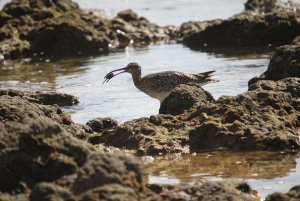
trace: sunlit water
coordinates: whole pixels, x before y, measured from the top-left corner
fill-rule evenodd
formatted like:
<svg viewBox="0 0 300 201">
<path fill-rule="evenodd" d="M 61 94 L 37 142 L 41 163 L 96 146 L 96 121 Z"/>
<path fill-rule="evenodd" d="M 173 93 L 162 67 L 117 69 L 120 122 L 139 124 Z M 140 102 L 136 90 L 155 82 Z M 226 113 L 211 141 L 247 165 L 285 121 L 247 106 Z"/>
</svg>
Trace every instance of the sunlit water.
<svg viewBox="0 0 300 201">
<path fill-rule="evenodd" d="M 235 152 L 217 151 L 197 154 L 197 156 L 167 157 L 156 158 L 151 164 L 146 164 L 144 170 L 149 176 L 149 183 L 176 184 L 183 183 L 187 183 L 191 184 L 208 180 L 215 181 L 219 181 L 225 178 L 241 179 L 245 180 L 263 197 L 275 191 L 286 192 L 293 186 L 299 185 L 300 171 L 299 165 L 300 161 L 299 156 L 300 153 L 294 152 L 263 152 L 259 151 L 255 152 L 243 152 L 239 153 Z"/>
<path fill-rule="evenodd" d="M 72 113 L 72 117 L 75 122 L 84 123 L 93 118 L 100 117 L 112 117 L 121 122 L 127 121 L 136 118 L 157 114 L 159 109 L 159 101 L 150 97 L 136 89 L 129 74 L 124 74 L 114 77 L 109 83 L 103 84 L 105 74 L 117 68 L 123 67 L 130 62 L 135 61 L 141 64 L 143 73 L 144 74 L 168 70 L 176 70 L 185 72 L 196 73 L 212 70 L 216 70 L 214 78 L 220 82 L 203 86 L 216 98 L 222 95 L 235 95 L 247 90 L 247 83 L 250 78 L 260 74 L 265 70 L 269 60 L 269 54 L 255 53 L 239 55 L 237 56 L 216 54 L 197 51 L 193 51 L 179 44 L 165 44 L 163 45 L 152 45 L 146 48 L 140 49 L 128 48 L 125 52 L 113 53 L 107 56 L 101 56 L 93 58 L 86 58 L 61 61 L 53 63 L 47 60 L 32 63 L 25 60 L 22 64 L 9 62 L 2 66 L 0 70 L 0 88 L 15 88 L 29 90 L 54 90 L 61 92 L 72 94 L 80 98 L 80 104 L 66 109 Z"/>
<path fill-rule="evenodd" d="M 162 45 L 152 45 L 146 48 L 137 49 L 129 48 L 122 52 L 96 57 L 67 59 L 54 62 L 37 57 L 33 59 L 25 59 L 21 61 L 8 61 L 0 65 L 0 88 L 11 88 L 32 91 L 57 91 L 77 95 L 80 99 L 80 104 L 64 109 L 72 113 L 72 117 L 75 122 L 82 123 L 96 117 L 112 117 L 121 122 L 158 113 L 159 102 L 149 97 L 136 89 L 129 74 L 123 74 L 112 79 L 109 83 L 102 85 L 104 75 L 110 71 L 124 66 L 128 63 L 134 61 L 138 62 L 142 65 L 144 74 L 168 70 L 176 70 L 185 72 L 196 73 L 212 70 L 216 70 L 215 76 L 220 82 L 204 86 L 216 98 L 222 95 L 234 95 L 247 91 L 247 83 L 249 79 L 260 74 L 266 70 L 270 56 L 270 50 L 234 50 L 194 51 L 179 44 L 164 44 Z M 217 180 L 224 178 L 238 178 L 245 179 L 263 196 L 275 191 L 285 192 L 300 181 L 300 158 L 298 153 L 257 152 L 245 153 L 213 152 L 178 159 L 172 158 L 157 158 L 154 163 L 147 165 L 145 170 L 149 177 L 149 183 L 165 183 L 169 184 L 184 183 L 193 183 L 204 179 Z M 179 25 L 183 22 L 191 20 L 206 20 L 218 18 L 226 18 L 243 10 L 243 0 L 217 0 L 213 1 L 205 0 L 167 0 L 161 1 L 139 0 L 105 0 L 101 1 L 95 0 L 84 1 L 77 0 L 82 7 L 88 9 L 103 9 L 111 16 L 124 9 L 131 8 L 139 14 L 160 25 L 174 24 Z M 0 0 L 0 8 L 8 1 Z"/>
</svg>

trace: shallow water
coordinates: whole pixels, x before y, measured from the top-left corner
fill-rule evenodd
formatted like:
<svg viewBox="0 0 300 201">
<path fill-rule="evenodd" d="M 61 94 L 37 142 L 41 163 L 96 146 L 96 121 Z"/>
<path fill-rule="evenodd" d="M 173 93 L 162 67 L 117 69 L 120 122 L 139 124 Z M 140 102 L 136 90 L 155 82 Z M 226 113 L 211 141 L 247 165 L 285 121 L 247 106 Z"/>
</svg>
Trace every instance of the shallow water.
<svg viewBox="0 0 300 201">
<path fill-rule="evenodd" d="M 64 109 L 72 113 L 72 117 L 75 122 L 83 123 L 95 117 L 112 117 L 121 122 L 158 113 L 159 102 L 138 91 L 133 84 L 131 78 L 128 74 L 123 74 L 112 79 L 109 83 L 102 85 L 104 75 L 110 71 L 124 66 L 128 63 L 134 61 L 138 62 L 142 65 L 144 74 L 168 70 L 175 70 L 193 73 L 198 73 L 203 71 L 216 70 L 215 76 L 220 82 L 204 86 L 216 98 L 222 95 L 235 95 L 247 90 L 247 83 L 249 79 L 260 74 L 266 70 L 270 56 L 270 50 L 256 49 L 205 50 L 199 51 L 194 51 L 179 44 L 161 44 L 138 49 L 128 48 L 125 52 L 114 53 L 104 56 L 67 59 L 54 62 L 37 57 L 32 59 L 25 59 L 21 61 L 8 61 L 0 65 L 0 88 L 10 88 L 34 91 L 38 90 L 47 91 L 56 91 L 73 94 L 80 98 L 80 104 Z M 149 183 L 168 183 L 173 184 L 185 182 L 192 183 L 205 179 L 218 180 L 225 178 L 244 178 L 263 196 L 271 192 L 278 191 L 285 192 L 300 180 L 300 156 L 296 153 L 261 152 L 241 153 L 222 152 L 199 153 L 197 156 L 185 156 L 181 158 L 157 158 L 154 163 L 147 165 L 145 170 L 149 175 Z M 131 8 L 139 14 L 160 25 L 174 24 L 179 25 L 183 22 L 191 20 L 207 20 L 217 18 L 226 18 L 243 10 L 244 1 L 240 0 L 166 0 L 162 1 L 138 0 L 103 0 L 100 5 L 99 0 L 76 0 L 83 8 L 92 9 L 105 9 L 111 17 L 120 10 Z M 0 9 L 4 4 L 7 0 L 0 0 Z"/>
<path fill-rule="evenodd" d="M 216 151 L 214 152 L 207 152 L 198 154 L 195 156 L 171 157 L 166 157 L 156 158 L 152 163 L 146 164 L 144 169 L 145 173 L 149 175 L 149 183 L 175 184 L 184 183 L 189 183 L 191 184 L 208 180 L 218 181 L 226 178 L 243 179 L 249 183 L 253 189 L 257 190 L 262 197 L 263 197 L 275 191 L 286 192 L 291 188 L 291 186 L 299 185 L 300 171 L 299 162 L 300 164 L 300 153 L 294 152 L 263 152 L 259 151 L 253 152 L 239 152 Z"/>
<path fill-rule="evenodd" d="M 221 82 L 206 85 L 204 88 L 211 92 L 214 97 L 217 98 L 222 95 L 235 95 L 247 90 L 247 83 L 249 79 L 264 72 L 271 56 L 269 53 L 253 53 L 253 49 L 250 53 L 245 53 L 237 55 L 230 54 L 226 55 L 194 51 L 187 48 L 180 44 L 165 44 L 161 45 L 152 45 L 146 48 L 138 49 L 128 48 L 125 52 L 113 53 L 106 56 L 102 56 L 91 58 L 80 58 L 54 62 L 48 60 L 33 62 L 26 60 L 21 63 L 15 62 L 8 62 L 4 65 L 0 66 L 0 88 L 15 88 L 29 90 L 54 90 L 75 95 L 80 98 L 80 104 L 65 109 L 72 113 L 72 117 L 75 122 L 84 123 L 93 118 L 110 116 L 121 122 L 127 121 L 136 118 L 153 115 L 158 113 L 159 105 L 159 101 L 151 98 L 143 93 L 136 89 L 129 74 L 123 74 L 115 77 L 108 83 L 102 84 L 105 75 L 112 70 L 125 66 L 129 62 L 136 61 L 142 65 L 144 74 L 168 70 L 176 70 L 185 72 L 196 73 L 212 70 L 216 70 L 214 78 Z"/>
</svg>

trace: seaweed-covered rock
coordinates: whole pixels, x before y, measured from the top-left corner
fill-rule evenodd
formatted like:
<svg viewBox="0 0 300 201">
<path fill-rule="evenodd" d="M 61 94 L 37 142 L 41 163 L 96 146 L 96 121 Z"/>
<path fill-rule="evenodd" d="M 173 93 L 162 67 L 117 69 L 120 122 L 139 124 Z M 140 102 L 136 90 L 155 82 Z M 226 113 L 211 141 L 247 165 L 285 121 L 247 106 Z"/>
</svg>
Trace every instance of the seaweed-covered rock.
<svg viewBox="0 0 300 201">
<path fill-rule="evenodd" d="M 300 5 L 293 3 L 284 3 L 279 1 L 259 0 L 249 0 L 246 4 L 246 11 L 240 13 L 226 20 L 218 20 L 202 22 L 197 22 L 189 23 L 190 31 L 186 30 L 187 24 L 183 23 L 180 29 L 184 44 L 192 48 L 230 47 L 257 46 L 276 46 L 290 43 L 294 38 L 300 34 Z"/>
<path fill-rule="evenodd" d="M 266 71 L 261 75 L 257 77 L 252 78 L 249 82 L 249 86 L 259 80 L 279 80 L 288 77 L 300 77 L 300 37 L 297 37 L 291 44 L 283 46 L 277 48 L 270 61 L 267 71 Z"/>
<path fill-rule="evenodd" d="M 160 114 L 167 114 L 176 115 L 181 114 L 186 110 L 191 108 L 192 107 L 197 105 L 196 103 L 212 101 L 214 101 L 214 99 L 210 93 L 202 89 L 200 85 L 192 84 L 194 85 L 189 85 L 183 84 L 185 85 L 180 85 L 173 90 L 172 91 L 166 99 L 161 103 L 159 111 Z"/>
</svg>

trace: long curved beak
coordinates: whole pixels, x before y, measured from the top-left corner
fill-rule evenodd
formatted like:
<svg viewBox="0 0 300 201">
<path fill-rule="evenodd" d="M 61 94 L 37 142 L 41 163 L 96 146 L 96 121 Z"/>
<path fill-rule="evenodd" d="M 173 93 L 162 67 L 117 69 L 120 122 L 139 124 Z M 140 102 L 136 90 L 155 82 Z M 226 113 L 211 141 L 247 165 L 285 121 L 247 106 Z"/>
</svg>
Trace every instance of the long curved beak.
<svg viewBox="0 0 300 201">
<path fill-rule="evenodd" d="M 123 68 L 117 69 L 112 71 L 107 74 L 104 78 L 105 79 L 102 84 L 106 83 L 111 79 L 117 75 L 119 75 L 119 74 L 127 72 L 127 68 L 125 67 Z M 119 73 L 114 73 L 117 72 Z M 119 71 L 121 72 L 118 72 Z"/>
</svg>

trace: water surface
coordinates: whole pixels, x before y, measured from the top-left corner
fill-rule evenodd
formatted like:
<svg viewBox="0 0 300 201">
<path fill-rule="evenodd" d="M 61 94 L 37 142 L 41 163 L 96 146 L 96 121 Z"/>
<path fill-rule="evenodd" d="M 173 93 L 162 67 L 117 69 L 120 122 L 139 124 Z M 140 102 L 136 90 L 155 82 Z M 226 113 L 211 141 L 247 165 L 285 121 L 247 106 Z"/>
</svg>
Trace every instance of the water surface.
<svg viewBox="0 0 300 201">
<path fill-rule="evenodd" d="M 247 83 L 249 79 L 262 73 L 266 70 L 271 53 L 269 48 L 257 49 L 205 49 L 194 51 L 180 44 L 162 44 L 138 49 L 128 48 L 123 52 L 113 53 L 103 56 L 79 58 L 79 57 L 55 61 L 42 58 L 38 55 L 34 58 L 29 58 L 18 61 L 6 61 L 0 65 L 0 88 L 11 88 L 32 91 L 57 91 L 77 95 L 80 99 L 80 104 L 64 109 L 72 113 L 72 117 L 75 122 L 84 123 L 92 118 L 109 116 L 115 118 L 121 123 L 136 118 L 143 117 L 158 113 L 159 101 L 151 98 L 137 90 L 134 86 L 129 74 L 123 74 L 112 79 L 109 83 L 102 85 L 103 78 L 109 71 L 122 67 L 133 61 L 140 63 L 144 74 L 168 70 L 176 70 L 185 72 L 196 73 L 212 70 L 216 70 L 215 76 L 220 82 L 204 86 L 216 99 L 222 95 L 236 95 L 247 90 Z M 185 156 L 181 158 L 157 158 L 153 163 L 146 165 L 145 171 L 149 176 L 149 183 L 166 183 L 170 184 L 183 183 L 192 183 L 206 179 L 213 180 L 218 180 L 226 178 L 237 178 L 246 179 L 262 196 L 275 191 L 285 192 L 300 181 L 300 155 L 292 152 L 265 152 L 235 153 L 222 151 L 203 153 L 193 156 Z M 243 0 L 165 0 L 161 1 L 139 0 L 75 0 L 85 9 L 104 9 L 111 16 L 124 9 L 131 8 L 139 14 L 160 25 L 172 24 L 177 25 L 190 20 L 208 20 L 218 18 L 227 18 L 243 10 Z M 0 0 L 0 9 L 5 3 L 9 0 Z"/>
<path fill-rule="evenodd" d="M 144 170 L 149 178 L 149 183 L 173 184 L 186 183 L 191 184 L 208 180 L 217 181 L 230 178 L 233 179 L 242 179 L 247 181 L 253 189 L 257 190 L 262 197 L 274 192 L 274 191 L 287 192 L 292 186 L 299 185 L 300 172 L 299 159 L 300 153 L 290 151 L 286 152 L 269 152 L 265 151 L 245 152 L 238 153 L 238 152 L 216 151 L 210 152 L 200 153 L 195 156 L 171 157 L 164 157 L 156 158 L 152 163 L 146 164 Z"/>
<path fill-rule="evenodd" d="M 196 73 L 213 70 L 216 70 L 214 78 L 220 82 L 203 86 L 216 98 L 222 95 L 235 95 L 247 90 L 247 84 L 249 79 L 260 74 L 266 70 L 269 61 L 270 53 L 268 52 L 262 53 L 260 49 L 257 54 L 253 49 L 248 53 L 243 50 L 243 54 L 234 54 L 209 53 L 191 50 L 180 44 L 164 44 L 162 45 L 152 45 L 148 47 L 139 49 L 128 48 L 125 52 L 113 53 L 106 56 L 73 59 L 57 61 L 53 62 L 48 60 L 34 62 L 27 59 L 20 62 L 8 62 L 4 65 L 0 66 L 0 88 L 14 88 L 32 91 L 33 90 L 40 90 L 44 91 L 55 90 L 59 92 L 72 94 L 80 98 L 80 104 L 65 109 L 72 113 L 72 117 L 75 122 L 84 123 L 93 118 L 100 117 L 112 117 L 121 122 L 127 121 L 136 118 L 157 114 L 159 109 L 159 101 L 150 97 L 136 89 L 129 74 L 122 74 L 113 78 L 109 83 L 102 84 L 105 75 L 112 70 L 126 66 L 130 62 L 138 62 L 142 67 L 143 74 L 158 72 L 168 70 L 175 70 L 192 73 Z"/>
</svg>

